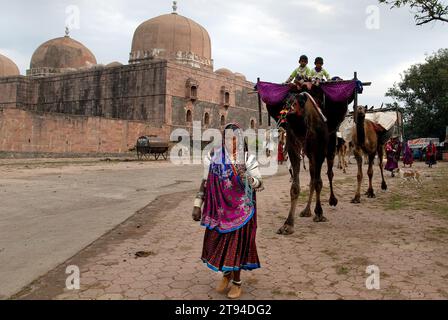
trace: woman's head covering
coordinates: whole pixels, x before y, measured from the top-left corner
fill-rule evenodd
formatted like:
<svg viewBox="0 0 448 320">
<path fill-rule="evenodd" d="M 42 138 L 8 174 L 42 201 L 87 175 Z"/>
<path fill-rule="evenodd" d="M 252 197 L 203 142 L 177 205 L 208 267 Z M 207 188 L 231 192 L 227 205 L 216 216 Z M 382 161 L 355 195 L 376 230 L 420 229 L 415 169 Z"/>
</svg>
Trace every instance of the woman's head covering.
<svg viewBox="0 0 448 320">
<path fill-rule="evenodd" d="M 227 145 L 231 142 L 230 141 L 226 141 L 226 136 L 230 131 L 234 135 L 232 136 L 237 138 L 237 153 L 243 156 L 245 152 L 248 151 L 248 145 L 243 133 L 243 131 L 241 127 L 238 123 L 230 123 L 225 126 L 223 134 L 223 147 L 227 147 L 227 151 L 229 152 L 233 151 L 233 145 Z"/>
<path fill-rule="evenodd" d="M 223 137 L 223 147 L 212 156 L 207 183 L 207 190 L 202 219 L 202 225 L 210 229 L 214 229 L 221 233 L 228 233 L 240 229 L 251 219 L 255 212 L 255 207 L 254 203 L 255 197 L 253 193 L 248 191 L 247 177 L 245 182 L 242 179 L 240 173 L 245 171 L 245 155 L 244 150 L 245 142 L 243 133 L 240 126 L 235 123 L 230 123 L 225 126 Z M 231 131 L 237 138 L 237 148 L 238 161 L 241 154 L 243 158 L 243 163 L 234 162 L 229 160 L 232 154 L 233 146 L 226 145 L 226 136 Z"/>
</svg>

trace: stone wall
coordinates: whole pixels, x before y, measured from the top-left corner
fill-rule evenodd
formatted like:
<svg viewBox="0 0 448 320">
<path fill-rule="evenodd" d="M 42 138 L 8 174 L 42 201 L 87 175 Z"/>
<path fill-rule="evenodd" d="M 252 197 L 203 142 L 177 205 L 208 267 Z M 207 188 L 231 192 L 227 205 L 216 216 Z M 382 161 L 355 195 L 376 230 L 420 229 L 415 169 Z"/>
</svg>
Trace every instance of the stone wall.
<svg viewBox="0 0 448 320">
<path fill-rule="evenodd" d="M 23 77 L 0 79 L 0 107 L 16 107 L 26 110 L 47 113 L 57 113 L 117 119 L 146 121 L 156 124 L 161 124 L 165 118 L 165 78 L 166 63 L 162 62 L 107 68 L 103 67 L 95 69 L 50 76 L 43 78 L 27 78 Z"/>
<path fill-rule="evenodd" d="M 154 61 L 145 63 L 107 68 L 103 67 L 65 74 L 54 75 L 42 78 L 33 78 L 20 76 L 0 79 L 0 151 L 23 152 L 86 153 L 118 153 L 125 152 L 134 145 L 137 138 L 142 135 L 156 135 L 167 140 L 172 130 L 178 128 L 191 128 L 192 123 L 186 121 L 188 109 L 192 114 L 192 121 L 205 121 L 205 113 L 209 116 L 209 128 L 221 128 L 221 116 L 225 123 L 236 122 L 249 129 L 252 121 L 256 128 L 266 128 L 268 116 L 263 105 L 263 126 L 259 125 L 258 99 L 256 94 L 250 94 L 255 84 L 233 76 L 228 77 L 204 70 L 188 67 L 165 61 Z M 193 83 L 197 88 L 197 95 L 192 99 L 188 94 L 188 83 Z M 226 91 L 229 95 L 229 102 L 224 104 L 223 95 Z"/>
<path fill-rule="evenodd" d="M 165 137 L 169 137 L 169 127 L 156 127 L 146 122 L 138 121 L 107 119 L 99 117 L 92 117 L 43 113 L 39 113 L 11 108 L 2 108 L 0 112 L 0 151 L 17 152 L 43 153 L 47 152 L 58 153 L 121 153 L 126 152 L 135 145 L 137 138 L 143 135 L 154 135 Z"/>
</svg>

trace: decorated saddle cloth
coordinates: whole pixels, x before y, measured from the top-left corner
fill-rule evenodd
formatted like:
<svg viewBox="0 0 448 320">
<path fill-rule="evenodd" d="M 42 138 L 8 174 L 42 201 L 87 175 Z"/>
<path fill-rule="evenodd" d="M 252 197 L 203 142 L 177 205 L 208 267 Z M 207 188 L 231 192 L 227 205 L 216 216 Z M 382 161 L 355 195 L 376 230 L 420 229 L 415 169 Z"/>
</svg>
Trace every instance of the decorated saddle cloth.
<svg viewBox="0 0 448 320">
<path fill-rule="evenodd" d="M 319 87 L 322 89 L 327 99 L 333 102 L 344 102 L 351 103 L 354 98 L 355 92 L 362 93 L 362 86 L 360 82 L 361 81 L 352 80 L 348 81 L 331 81 L 320 83 Z M 258 82 L 256 87 L 262 100 L 268 107 L 273 106 L 277 106 L 285 103 L 285 100 L 290 92 L 297 89 L 289 85 L 271 83 L 269 82 Z"/>
<path fill-rule="evenodd" d="M 246 160 L 246 164 L 236 164 L 232 162 L 225 148 L 221 148 L 220 151 L 214 153 L 210 158 L 210 163 L 206 186 L 206 194 L 201 225 L 211 230 L 215 230 L 221 233 L 229 233 L 240 229 L 246 225 L 255 214 L 255 194 L 247 183 L 247 181 L 242 181 L 238 172 L 245 169 L 249 172 L 254 169 L 249 166 L 259 166 L 255 161 Z"/>
</svg>

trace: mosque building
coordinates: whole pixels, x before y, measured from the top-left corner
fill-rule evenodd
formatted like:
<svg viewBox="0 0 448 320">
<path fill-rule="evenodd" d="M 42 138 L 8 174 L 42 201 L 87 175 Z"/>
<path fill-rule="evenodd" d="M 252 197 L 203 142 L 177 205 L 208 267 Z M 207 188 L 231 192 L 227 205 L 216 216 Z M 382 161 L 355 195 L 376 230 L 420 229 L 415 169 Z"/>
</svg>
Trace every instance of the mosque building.
<svg viewBox="0 0 448 320">
<path fill-rule="evenodd" d="M 172 13 L 159 16 L 142 23 L 135 31 L 128 65 L 113 62 L 106 65 L 98 64 L 95 55 L 80 42 L 72 38 L 67 29 L 65 36 L 47 41 L 37 48 L 33 55 L 26 76 L 21 75 L 14 62 L 0 54 L 0 152 L 75 154 L 98 153 L 124 153 L 135 145 L 137 138 L 143 135 L 153 135 L 168 140 L 174 129 L 182 128 L 192 132 L 193 121 L 200 121 L 204 128 L 222 128 L 226 123 L 236 122 L 245 128 L 267 128 L 268 114 L 263 107 L 261 124 L 257 94 L 251 94 L 255 84 L 247 80 L 244 75 L 225 69 L 214 70 L 211 41 L 208 31 L 196 22 L 177 13 L 175 5 Z"/>
</svg>

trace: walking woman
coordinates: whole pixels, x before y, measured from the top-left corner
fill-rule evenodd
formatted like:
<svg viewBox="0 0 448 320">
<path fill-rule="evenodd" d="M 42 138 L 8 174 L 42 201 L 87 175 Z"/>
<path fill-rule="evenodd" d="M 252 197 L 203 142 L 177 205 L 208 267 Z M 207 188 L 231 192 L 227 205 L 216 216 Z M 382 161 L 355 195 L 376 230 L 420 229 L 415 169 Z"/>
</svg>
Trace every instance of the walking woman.
<svg viewBox="0 0 448 320">
<path fill-rule="evenodd" d="M 257 162 L 254 156 L 248 154 L 246 144 L 240 128 L 237 124 L 228 124 L 224 130 L 222 147 L 214 150 L 206 159 L 206 164 L 210 162 L 208 173 L 203 181 L 194 205 L 193 216 L 194 221 L 201 221 L 201 225 L 206 228 L 203 246 L 202 261 L 213 271 L 223 273 L 223 277 L 216 290 L 221 293 L 225 293 L 230 285 L 230 290 L 227 296 L 231 299 L 239 299 L 242 293 L 241 270 L 249 271 L 260 268 L 256 244 L 257 219 L 256 196 L 256 191 L 262 189 L 262 180 Z M 230 140 L 225 137 L 232 133 Z"/>
<path fill-rule="evenodd" d="M 387 159 L 387 162 L 384 169 L 391 172 L 391 176 L 393 177 L 395 176 L 394 171 L 399 168 L 398 162 L 400 158 L 401 150 L 400 143 L 397 138 L 391 138 L 387 143 L 385 147 Z"/>
<path fill-rule="evenodd" d="M 408 165 L 411 167 L 412 167 L 413 161 L 413 153 L 409 145 L 409 142 L 406 142 L 404 150 L 403 159 L 403 163 L 405 168 L 407 164 Z"/>
<path fill-rule="evenodd" d="M 431 167 L 437 163 L 436 161 L 437 149 L 435 145 L 431 140 L 429 144 L 426 148 L 426 162 L 429 166 L 430 169 Z"/>
</svg>

